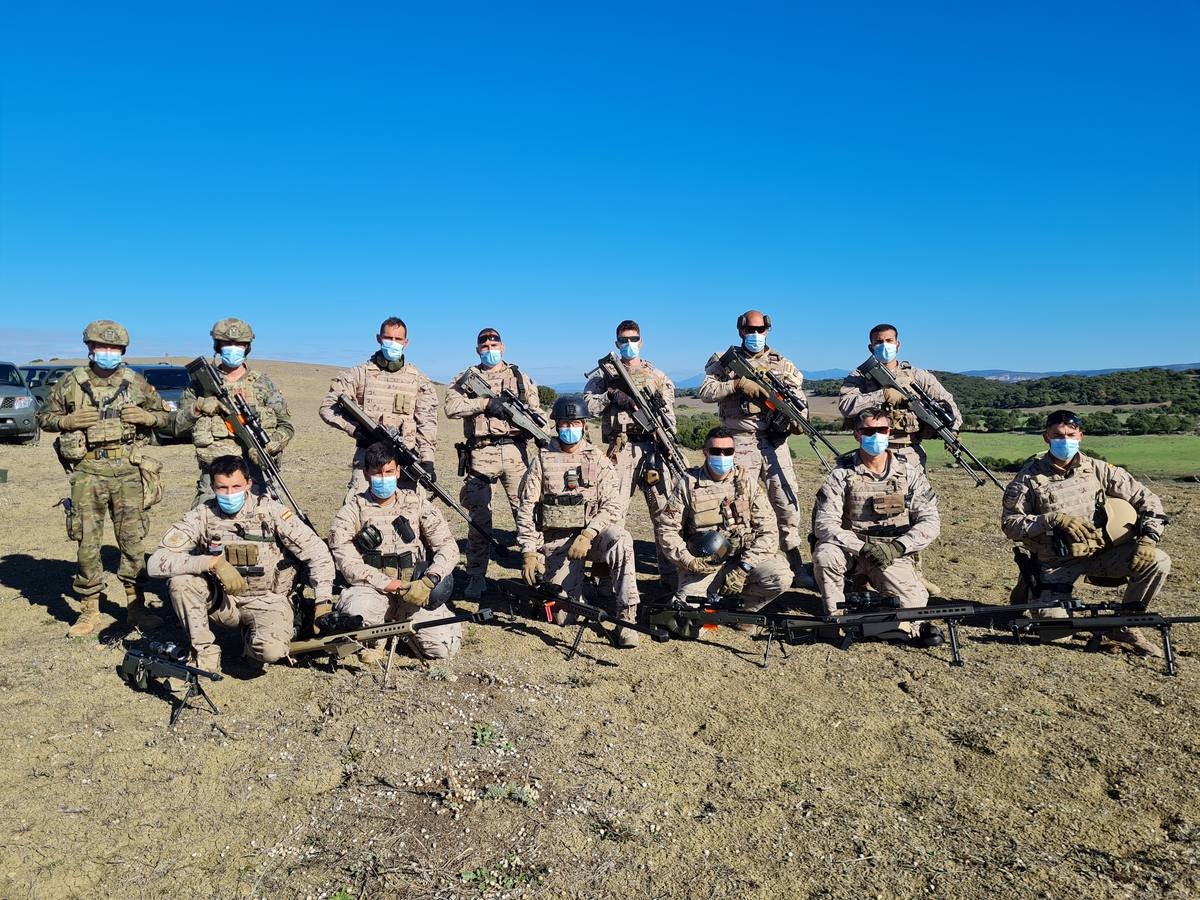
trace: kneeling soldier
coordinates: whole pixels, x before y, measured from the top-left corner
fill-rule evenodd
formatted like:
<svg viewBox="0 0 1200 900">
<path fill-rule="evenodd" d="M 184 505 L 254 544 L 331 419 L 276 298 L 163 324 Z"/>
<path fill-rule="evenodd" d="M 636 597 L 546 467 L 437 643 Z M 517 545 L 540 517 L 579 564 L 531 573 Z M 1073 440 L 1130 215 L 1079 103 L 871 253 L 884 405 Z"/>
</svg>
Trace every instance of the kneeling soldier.
<svg viewBox="0 0 1200 900">
<path fill-rule="evenodd" d="M 846 578 L 861 578 L 876 592 L 897 599 L 903 608 L 924 607 L 930 598 L 911 557 L 931 545 L 941 531 L 937 499 L 919 463 L 907 461 L 888 449 L 889 416 L 879 408 L 869 408 L 857 414 L 854 434 L 861 448 L 841 458 L 838 467 L 827 476 L 817 495 L 814 522 L 815 537 L 814 566 L 816 580 L 828 616 L 844 613 Z M 915 635 L 923 646 L 933 646 L 942 642 L 941 630 L 926 622 Z M 905 622 L 901 627 L 909 631 L 912 626 Z"/>
<path fill-rule="evenodd" d="M 336 514 L 328 541 L 338 569 L 350 586 L 340 594 L 337 611 L 362 618 L 364 626 L 372 626 L 394 621 L 419 623 L 446 617 L 438 608 L 450 599 L 453 588 L 452 571 L 458 559 L 458 546 L 445 520 L 433 503 L 412 482 L 398 483 L 399 467 L 393 446 L 380 441 L 366 446 L 363 459 L 368 488 L 352 496 Z M 459 652 L 464 634 L 461 622 L 422 630 L 405 637 L 412 651 L 424 659 L 447 659 Z M 382 661 L 381 641 L 359 653 L 365 663 Z"/>
<path fill-rule="evenodd" d="M 790 587 L 793 575 L 785 558 L 779 553 L 776 518 L 762 482 L 735 464 L 735 441 L 732 433 L 718 426 L 707 434 L 704 448 L 705 464 L 688 472 L 689 495 L 675 490 L 661 517 L 660 538 L 665 555 L 678 569 L 677 601 L 716 595 L 729 599 L 739 598 L 741 608 L 752 612 L 763 608 Z M 697 539 L 716 531 L 729 540 L 729 552 L 717 565 L 694 553 Z"/>
<path fill-rule="evenodd" d="M 285 658 L 294 632 L 294 611 L 290 596 L 298 563 L 305 565 L 318 607 L 330 604 L 335 570 L 329 550 L 321 539 L 287 506 L 251 491 L 247 463 L 241 456 L 221 456 L 208 466 L 215 497 L 190 510 L 168 531 L 147 563 L 150 576 L 168 578 L 171 604 L 188 633 L 197 667 L 219 672 L 221 655 L 209 623 L 241 628 L 247 658 L 266 664 Z"/>
<path fill-rule="evenodd" d="M 551 411 L 559 436 L 534 455 L 520 486 L 517 519 L 518 542 L 523 555 L 522 577 L 529 586 L 544 580 L 563 588 L 574 600 L 581 597 L 585 561 L 604 566 L 610 571 L 615 595 L 616 616 L 635 621 L 640 598 L 637 590 L 632 538 L 623 525 L 624 506 L 618 493 L 618 472 L 600 450 L 585 439 L 586 406 L 581 399 L 560 396 Z M 614 638 L 619 648 L 637 647 L 638 634 L 619 627 Z"/>
</svg>

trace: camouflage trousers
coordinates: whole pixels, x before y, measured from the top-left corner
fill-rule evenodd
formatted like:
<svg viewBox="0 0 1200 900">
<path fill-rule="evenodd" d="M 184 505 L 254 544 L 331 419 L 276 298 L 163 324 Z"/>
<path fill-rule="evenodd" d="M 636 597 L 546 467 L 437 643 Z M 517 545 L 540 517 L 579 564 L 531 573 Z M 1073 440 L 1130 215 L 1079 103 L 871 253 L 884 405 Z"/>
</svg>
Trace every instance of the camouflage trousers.
<svg viewBox="0 0 1200 900">
<path fill-rule="evenodd" d="M 761 480 L 765 485 L 768 499 L 776 515 L 780 537 L 780 547 L 785 552 L 802 547 L 801 524 L 798 495 L 798 482 L 787 441 L 777 446 L 766 438 L 755 434 L 735 434 L 735 463 L 752 477 Z"/>
<path fill-rule="evenodd" d="M 220 655 L 210 623 L 241 630 L 245 656 L 263 663 L 277 662 L 287 656 L 294 629 L 293 609 L 290 599 L 282 594 L 268 593 L 232 596 L 225 593 L 208 576 L 185 574 L 171 577 L 167 585 L 173 609 L 187 631 L 200 668 L 220 664 Z"/>
<path fill-rule="evenodd" d="M 95 596 L 103 591 L 105 578 L 101 557 L 106 512 L 112 520 L 115 537 L 121 556 L 117 577 L 127 584 L 133 584 L 145 578 L 145 555 L 143 542 L 149 526 L 149 514 L 143 507 L 143 488 L 139 470 L 124 459 L 83 461 L 71 476 L 71 500 L 73 509 L 67 520 L 68 538 L 78 541 L 78 571 L 73 580 L 73 590 L 81 598 Z"/>
<path fill-rule="evenodd" d="M 679 586 L 674 598 L 688 602 L 696 602 L 712 595 L 739 601 L 739 609 L 752 612 L 762 609 L 791 587 L 793 574 L 786 560 L 778 553 L 759 562 L 747 575 L 745 585 L 740 593 L 731 597 L 724 592 L 724 581 L 731 567 L 727 566 L 709 575 L 695 575 L 681 568 L 678 575 Z"/>
<path fill-rule="evenodd" d="M 608 457 L 613 463 L 617 471 L 619 481 L 617 500 L 620 506 L 620 521 L 625 522 L 634 493 L 640 488 L 645 501 L 654 531 L 659 574 L 665 576 L 675 571 L 663 554 L 659 531 L 659 522 L 671 484 L 669 472 L 659 471 L 660 481 L 655 485 L 646 483 L 647 472 L 654 471 L 650 464 L 654 451 L 653 441 L 626 441 L 615 454 L 610 450 Z"/>
<path fill-rule="evenodd" d="M 505 444 L 476 447 L 470 451 L 470 470 L 460 491 L 460 501 L 470 514 L 472 522 L 485 532 L 490 532 L 493 523 L 492 508 L 493 483 L 498 484 L 504 492 L 514 517 L 518 501 L 518 489 L 528 468 L 521 444 Z M 485 575 L 492 548 L 491 544 L 474 529 L 468 529 L 465 572 L 470 576 Z"/>
<path fill-rule="evenodd" d="M 582 560 L 570 560 L 566 554 L 577 533 L 573 531 L 562 535 L 546 536 L 542 550 L 545 561 L 545 581 L 560 586 L 573 600 L 582 597 L 583 578 L 586 562 L 607 567 L 610 573 L 614 592 L 614 604 L 617 615 L 633 619 L 641 598 L 637 588 L 632 537 L 623 526 L 610 526 L 599 533 L 593 541 L 587 557 Z"/>
<path fill-rule="evenodd" d="M 452 613 L 443 606 L 433 609 L 419 607 L 393 599 L 388 595 L 369 586 L 360 585 L 345 589 L 340 595 L 336 605 L 339 612 L 362 617 L 364 625 L 373 626 L 395 621 L 417 624 L 447 617 Z M 415 654 L 424 659 L 448 659 L 459 653 L 464 635 L 463 622 L 420 630 L 400 637 Z M 438 589 L 445 585 L 447 598 L 452 592 L 452 575 L 439 582 Z M 375 647 L 383 646 L 385 641 L 373 641 Z"/>
<path fill-rule="evenodd" d="M 837 607 L 845 601 L 845 582 L 848 577 L 861 577 L 875 591 L 885 596 L 896 597 L 904 608 L 925 607 L 928 603 L 929 595 L 911 556 L 900 557 L 885 569 L 832 542 L 818 543 L 813 553 L 815 581 L 827 615 L 838 615 L 845 612 Z M 905 623 L 902 630 L 910 630 L 909 623 Z"/>
<path fill-rule="evenodd" d="M 1038 562 L 1042 589 L 1039 601 L 1060 602 L 1071 599 L 1074 582 L 1081 577 L 1091 576 L 1114 579 L 1129 578 L 1122 599 L 1123 604 L 1147 607 L 1155 600 L 1163 588 L 1171 569 L 1170 556 L 1160 549 L 1155 549 L 1155 564 L 1135 575 L 1130 570 L 1132 557 L 1137 547 L 1136 542 L 1129 541 L 1105 549 L 1087 557 L 1054 564 Z M 1035 610 L 1032 614 L 1034 618 L 1060 618 L 1068 616 L 1064 609 Z"/>
</svg>

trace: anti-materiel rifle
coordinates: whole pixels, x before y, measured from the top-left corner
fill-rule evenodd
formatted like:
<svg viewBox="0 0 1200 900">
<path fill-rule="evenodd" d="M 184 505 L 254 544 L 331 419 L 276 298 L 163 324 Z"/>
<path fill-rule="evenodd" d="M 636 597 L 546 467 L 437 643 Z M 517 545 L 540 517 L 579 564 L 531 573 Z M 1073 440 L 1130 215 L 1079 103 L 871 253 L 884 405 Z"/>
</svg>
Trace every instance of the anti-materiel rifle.
<svg viewBox="0 0 1200 900">
<path fill-rule="evenodd" d="M 473 614 L 462 613 L 422 622 L 386 622 L 380 625 L 365 626 L 360 616 L 350 616 L 334 613 L 321 617 L 317 622 L 323 629 L 329 627 L 331 632 L 312 639 L 292 641 L 289 645 L 289 656 L 296 656 L 311 653 L 322 653 L 334 661 L 344 658 L 362 650 L 368 642 L 412 634 L 426 629 L 459 623 L 476 622 L 486 622 L 492 618 L 492 610 L 484 608 Z"/>
<path fill-rule="evenodd" d="M 192 698 L 198 696 L 206 702 L 214 715 L 220 712 L 199 681 L 200 677 L 219 682 L 223 675 L 194 667 L 186 663 L 187 653 L 173 643 L 150 642 L 145 649 L 133 647 L 128 648 L 118 671 L 121 678 L 135 688 L 144 691 L 149 690 L 151 679 L 178 679 L 186 683 L 185 692 L 170 716 L 169 728 L 173 729 Z"/>
<path fill-rule="evenodd" d="M 826 459 L 818 447 L 818 442 L 837 458 L 842 455 L 830 441 L 813 426 L 806 415 L 807 405 L 777 374 L 768 370 L 755 368 L 740 351 L 740 347 L 732 346 L 720 357 L 719 362 L 726 371 L 739 378 L 743 378 L 754 383 L 768 393 L 762 404 L 794 428 L 799 428 L 807 435 L 809 442 L 823 469 L 828 473 L 833 472 L 833 466 Z"/>
<path fill-rule="evenodd" d="M 514 426 L 522 431 L 540 447 L 549 445 L 550 437 L 545 430 L 548 420 L 509 390 L 503 389 L 498 393 L 482 376 L 476 368 L 470 367 L 461 380 L 461 388 L 471 397 L 498 401 L 503 411 L 504 418 Z"/>
<path fill-rule="evenodd" d="M 229 432 L 243 448 L 255 473 L 272 498 L 288 504 L 305 524 L 312 528 L 312 523 L 300 507 L 284 482 L 278 466 L 266 449 L 271 439 L 258 414 L 240 394 L 230 391 L 224 379 L 207 358 L 200 356 L 185 366 L 198 396 L 214 397 L 221 403 L 221 415 Z"/>
<path fill-rule="evenodd" d="M 762 666 L 767 667 L 772 646 L 776 641 L 783 650 L 784 642 L 780 639 L 785 634 L 791 637 L 793 644 L 802 624 L 816 621 L 808 617 L 788 614 L 740 611 L 721 607 L 722 597 L 691 597 L 686 601 L 674 599 L 665 604 L 647 607 L 642 614 L 646 622 L 666 629 L 674 639 L 697 640 L 702 632 L 715 630 L 720 626 L 757 626 L 763 629 L 767 638 L 763 653 Z"/>
<path fill-rule="evenodd" d="M 953 418 L 946 408 L 915 383 L 907 387 L 901 385 L 890 370 L 872 355 L 859 369 L 873 379 L 880 387 L 893 389 L 904 395 L 909 407 L 923 425 L 933 431 L 938 438 L 942 440 L 955 462 L 969 474 L 978 486 L 983 486 L 984 480 L 963 457 L 967 458 L 997 486 L 1003 490 L 1004 486 L 995 476 L 960 440 L 951 429 Z"/>
<path fill-rule="evenodd" d="M 406 479 L 418 484 L 453 510 L 465 520 L 470 528 L 483 537 L 497 550 L 505 550 L 504 546 L 488 531 L 473 521 L 468 511 L 431 477 L 422 465 L 418 456 L 405 442 L 398 428 L 373 421 L 349 394 L 343 393 L 338 396 L 337 407 L 344 416 L 353 422 L 364 439 L 382 441 L 393 446 L 398 458 L 401 475 Z"/>
</svg>

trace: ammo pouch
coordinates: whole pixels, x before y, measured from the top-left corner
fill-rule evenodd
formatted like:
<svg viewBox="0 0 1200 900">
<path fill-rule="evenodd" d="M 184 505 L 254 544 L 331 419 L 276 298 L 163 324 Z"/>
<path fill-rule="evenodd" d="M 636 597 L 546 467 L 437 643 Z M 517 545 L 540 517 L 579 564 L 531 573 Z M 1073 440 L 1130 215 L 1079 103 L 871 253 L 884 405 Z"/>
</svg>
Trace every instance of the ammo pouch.
<svg viewBox="0 0 1200 900">
<path fill-rule="evenodd" d="M 76 430 L 62 432 L 54 442 L 54 450 L 65 470 L 70 471 L 74 465 L 84 459 L 87 451 L 87 440 L 84 432 Z"/>
<path fill-rule="evenodd" d="M 904 495 L 898 492 L 872 497 L 871 501 L 873 512 L 878 515 L 889 517 L 900 515 L 905 511 Z"/>
<path fill-rule="evenodd" d="M 871 527 L 861 532 L 861 536 L 869 542 L 876 541 L 886 541 L 905 535 L 910 529 L 912 525 L 906 524 L 899 524 L 895 525 L 882 525 Z"/>
<path fill-rule="evenodd" d="M 163 495 L 162 476 L 162 463 L 157 459 L 145 454 L 141 447 L 135 447 L 128 457 L 131 464 L 137 468 L 141 477 L 143 497 L 142 504 L 142 509 L 148 509 L 162 500 Z"/>
<path fill-rule="evenodd" d="M 363 559 L 366 564 L 383 572 L 394 579 L 403 579 L 410 576 L 414 566 L 413 555 L 409 550 L 399 554 L 385 554 L 375 550 L 363 552 Z"/>
<path fill-rule="evenodd" d="M 406 416 L 412 415 L 415 405 L 415 401 L 412 395 L 404 393 L 399 393 L 395 395 L 393 407 L 393 412 Z"/>
<path fill-rule="evenodd" d="M 108 444 L 118 443 L 127 438 L 127 428 L 130 434 L 133 434 L 133 428 L 124 424 L 121 420 L 117 411 L 110 407 L 102 411 L 100 422 L 86 429 L 86 440 L 89 447 L 93 447 Z"/>
<path fill-rule="evenodd" d="M 223 554 L 227 562 L 236 567 L 257 566 L 259 559 L 259 547 L 253 542 L 236 542 L 223 545 Z"/>
<path fill-rule="evenodd" d="M 545 496 L 535 508 L 535 523 L 543 530 L 568 530 L 583 529 L 587 523 L 587 510 L 584 495 L 576 493 Z"/>
<path fill-rule="evenodd" d="M 722 510 L 723 500 L 717 497 L 707 497 L 709 498 L 696 499 L 693 504 L 691 514 L 691 527 L 697 531 L 723 526 L 725 517 Z"/>
</svg>

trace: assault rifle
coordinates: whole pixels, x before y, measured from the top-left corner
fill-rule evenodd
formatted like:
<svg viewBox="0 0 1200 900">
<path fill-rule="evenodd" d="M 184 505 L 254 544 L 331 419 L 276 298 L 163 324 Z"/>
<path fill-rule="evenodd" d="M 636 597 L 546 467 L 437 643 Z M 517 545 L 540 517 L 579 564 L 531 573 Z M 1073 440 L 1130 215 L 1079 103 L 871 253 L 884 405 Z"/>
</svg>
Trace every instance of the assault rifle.
<svg viewBox="0 0 1200 900">
<path fill-rule="evenodd" d="M 560 586 L 545 582 L 532 587 L 517 579 L 503 579 L 496 582 L 501 598 L 506 603 L 508 615 L 522 615 L 533 618 L 544 618 L 548 622 L 554 622 L 554 612 L 561 612 L 582 620 L 565 659 L 571 660 L 578 651 L 584 631 L 590 621 L 599 625 L 607 621 L 617 627 L 649 636 L 653 641 L 661 643 L 669 640 L 669 633 L 661 627 L 634 622 L 616 617 L 599 607 L 580 600 L 572 600 Z"/>
<path fill-rule="evenodd" d="M 505 550 L 504 546 L 488 531 L 473 521 L 468 511 L 431 477 L 414 451 L 408 447 L 397 427 L 374 422 L 349 394 L 343 393 L 337 397 L 337 406 L 342 414 L 356 425 L 363 437 L 385 442 L 393 446 L 399 459 L 400 473 L 406 479 L 418 484 L 453 510 L 465 520 L 470 528 L 483 537 L 497 550 Z"/>
<path fill-rule="evenodd" d="M 947 409 L 916 384 L 906 387 L 902 386 L 889 369 L 872 355 L 858 369 L 871 377 L 882 388 L 891 388 L 903 394 L 909 407 L 921 423 L 933 431 L 937 437 L 943 441 L 956 463 L 970 475 L 978 486 L 984 485 L 984 480 L 964 459 L 964 455 L 997 486 L 1003 490 L 1004 486 L 995 476 L 959 439 L 950 428 L 954 421 Z"/>
<path fill-rule="evenodd" d="M 187 652 L 173 643 L 149 642 L 145 650 L 134 647 L 128 648 L 118 671 L 121 678 L 137 690 L 149 691 L 151 679 L 177 679 L 185 681 L 186 689 L 179 703 L 172 712 L 169 724 L 170 730 L 174 728 L 192 698 L 198 696 L 206 701 L 213 715 L 221 712 L 199 682 L 200 677 L 219 682 L 222 678 L 221 674 L 204 670 L 186 664 Z"/>
<path fill-rule="evenodd" d="M 765 406 L 792 426 L 800 428 L 808 437 L 809 442 L 823 469 L 829 474 L 834 468 L 826 459 L 817 446 L 818 442 L 836 457 L 843 455 L 829 440 L 814 427 L 805 415 L 807 404 L 774 372 L 755 368 L 741 353 L 737 346 L 732 346 L 720 357 L 719 362 L 726 371 L 737 377 L 746 379 L 756 384 L 767 392 L 767 397 L 763 402 Z"/>
<path fill-rule="evenodd" d="M 514 426 L 524 432 L 540 447 L 549 445 L 550 437 L 545 430 L 548 420 L 509 390 L 504 389 L 498 394 L 475 368 L 470 367 L 461 380 L 461 387 L 470 397 L 496 400 L 503 409 L 504 417 Z"/>
<path fill-rule="evenodd" d="M 661 461 L 661 465 L 669 469 L 685 499 L 690 502 L 690 492 L 687 481 L 687 459 L 667 416 L 663 398 L 659 395 L 650 395 L 634 382 L 627 369 L 615 351 L 598 360 L 598 369 L 585 374 L 586 379 L 602 374 L 606 382 L 617 381 L 632 403 L 629 413 L 642 431 L 652 436 L 656 455 Z M 657 470 L 658 465 L 651 461 Z"/>
<path fill-rule="evenodd" d="M 284 482 L 277 463 L 265 449 L 271 439 L 255 410 L 251 408 L 242 395 L 230 391 L 224 379 L 207 358 L 199 357 L 187 364 L 186 369 L 199 396 L 214 397 L 220 401 L 222 409 L 221 414 L 227 428 L 248 455 L 252 467 L 272 498 L 280 502 L 286 502 L 300 519 L 312 529 L 312 523 L 300 507 Z"/>
<path fill-rule="evenodd" d="M 492 618 L 492 609 L 483 608 L 474 614 L 460 613 L 433 620 L 416 623 L 410 622 L 386 622 L 380 625 L 370 626 L 364 625 L 361 617 L 335 613 L 320 617 L 317 624 L 323 628 L 329 628 L 331 632 L 312 639 L 292 641 L 289 645 L 289 656 L 296 656 L 311 653 L 320 653 L 325 655 L 334 663 L 363 649 L 367 642 L 411 634 L 431 628 L 463 622 L 486 622 Z"/>
</svg>

